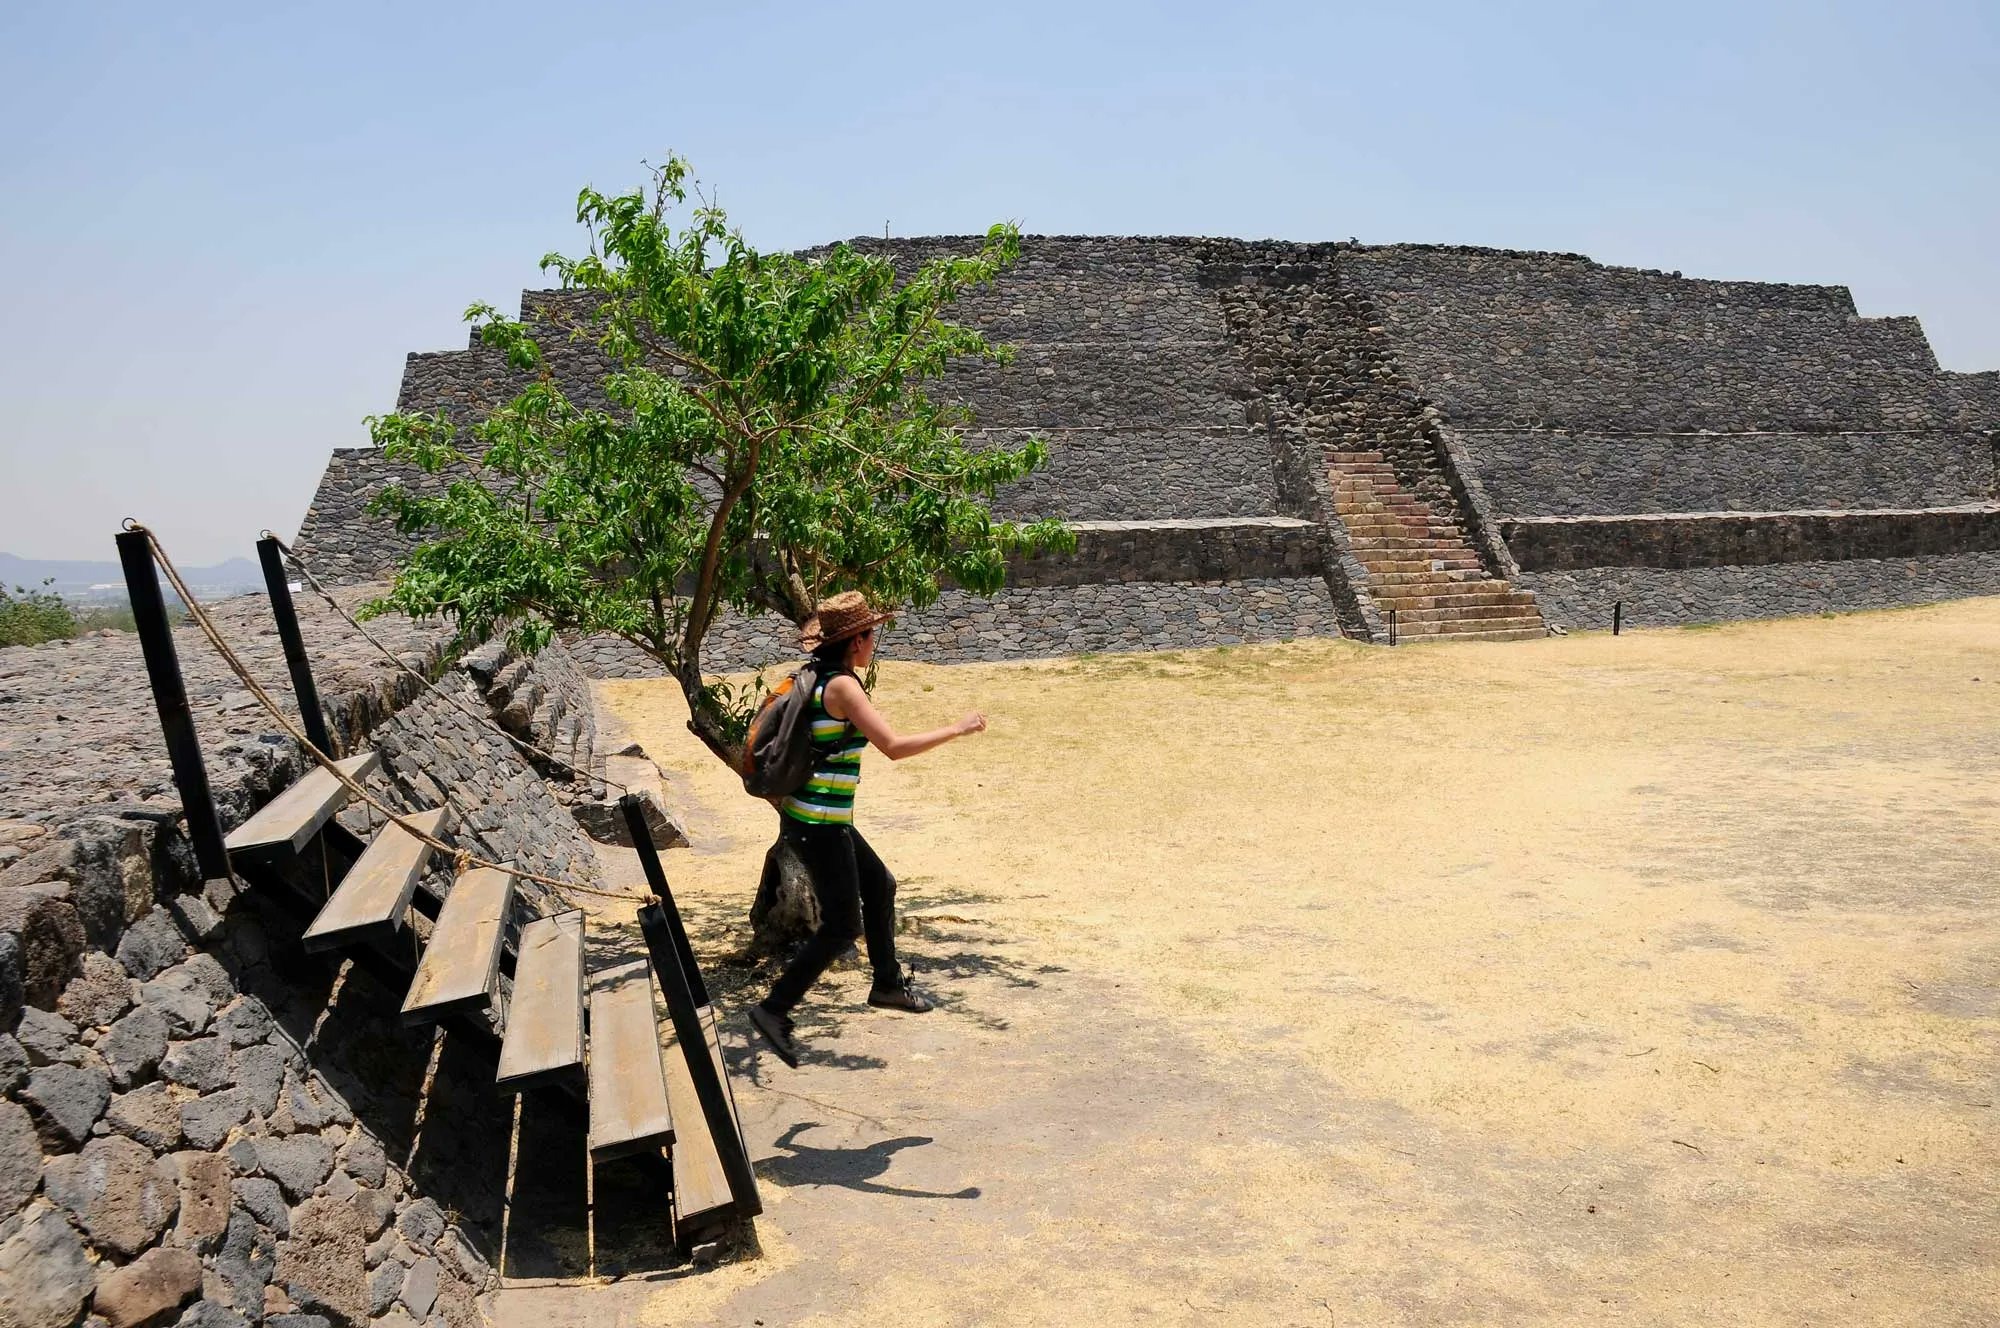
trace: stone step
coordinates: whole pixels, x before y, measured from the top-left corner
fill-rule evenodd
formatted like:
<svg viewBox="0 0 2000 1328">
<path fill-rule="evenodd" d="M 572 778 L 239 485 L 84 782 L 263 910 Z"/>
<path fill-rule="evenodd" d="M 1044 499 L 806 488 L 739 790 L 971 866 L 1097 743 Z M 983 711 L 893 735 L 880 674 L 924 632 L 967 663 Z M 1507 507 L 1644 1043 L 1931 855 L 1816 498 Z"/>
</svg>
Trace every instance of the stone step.
<svg viewBox="0 0 2000 1328">
<path fill-rule="evenodd" d="M 1399 615 L 1396 632 L 1399 640 L 1435 637 L 1489 637 L 1498 633 L 1515 632 L 1543 633 L 1545 629 L 1539 618 L 1518 617 L 1437 621 L 1404 622 Z"/>
<path fill-rule="evenodd" d="M 1510 605 L 1525 610 L 1533 608 L 1532 603 L 1525 603 L 1513 597 L 1519 592 L 1474 592 L 1462 594 L 1417 593 L 1375 597 L 1378 607 L 1400 613 L 1415 610 L 1481 605 Z"/>
<path fill-rule="evenodd" d="M 1471 565 L 1477 565 L 1476 557 L 1462 546 L 1446 541 L 1394 535 L 1352 536 L 1350 543 L 1357 553 L 1365 558 L 1367 553 L 1387 555 L 1404 555 L 1406 561 L 1410 555 L 1427 555 L 1433 558 L 1457 558 L 1469 560 Z"/>
<path fill-rule="evenodd" d="M 1478 585 L 1490 589 L 1500 584 L 1487 579 L 1477 568 L 1434 568 L 1427 566 L 1390 573 L 1371 573 L 1366 582 L 1371 593 L 1390 594 L 1440 587 L 1455 587 Z"/>
<path fill-rule="evenodd" d="M 1437 571 L 1424 567 L 1391 573 L 1372 573 L 1367 579 L 1367 588 L 1372 594 L 1383 595 L 1429 591 L 1435 588 L 1476 583 L 1476 578 L 1460 577 L 1449 571 Z"/>
<path fill-rule="evenodd" d="M 1487 619 L 1523 617 L 1521 605 L 1501 603 L 1495 604 L 1453 605 L 1427 609 L 1397 610 L 1398 623 L 1472 621 Z"/>
<path fill-rule="evenodd" d="M 1439 635 L 1424 635 L 1398 639 L 1401 643 L 1411 645 L 1474 642 L 1508 642 L 1541 639 L 1548 636 L 1546 628 L 1537 622 L 1535 626 L 1513 629 Z"/>
</svg>

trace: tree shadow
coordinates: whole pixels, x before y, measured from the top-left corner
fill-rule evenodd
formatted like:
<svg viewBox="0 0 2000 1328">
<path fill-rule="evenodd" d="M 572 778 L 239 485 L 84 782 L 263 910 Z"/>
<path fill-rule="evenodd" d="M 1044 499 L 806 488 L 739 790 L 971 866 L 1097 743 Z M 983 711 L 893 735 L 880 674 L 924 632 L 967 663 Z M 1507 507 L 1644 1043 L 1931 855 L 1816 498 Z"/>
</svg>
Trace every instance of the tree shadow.
<svg viewBox="0 0 2000 1328">
<path fill-rule="evenodd" d="M 935 1141 L 929 1136 L 907 1136 L 884 1140 L 857 1149 L 821 1148 L 797 1143 L 797 1135 L 821 1125 L 818 1121 L 793 1124 L 773 1143 L 787 1154 L 763 1159 L 756 1164 L 759 1174 L 783 1186 L 833 1186 L 865 1193 L 911 1198 L 970 1200 L 981 1196 L 982 1190 L 974 1185 L 949 1193 L 877 1183 L 876 1179 L 887 1171 L 895 1155 L 905 1149 L 929 1145 Z"/>
</svg>

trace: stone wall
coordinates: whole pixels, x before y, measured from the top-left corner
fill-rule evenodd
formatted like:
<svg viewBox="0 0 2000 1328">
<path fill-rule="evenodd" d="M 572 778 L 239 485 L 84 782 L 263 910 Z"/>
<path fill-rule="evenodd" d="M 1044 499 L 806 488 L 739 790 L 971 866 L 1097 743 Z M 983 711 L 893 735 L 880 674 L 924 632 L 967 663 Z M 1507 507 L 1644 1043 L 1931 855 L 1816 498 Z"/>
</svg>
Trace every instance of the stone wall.
<svg viewBox="0 0 2000 1328">
<path fill-rule="evenodd" d="M 266 892 L 198 878 L 134 636 L 108 632 L 73 642 L 0 650 L 0 1122 L 0 1322 L 31 1328 L 66 1328 L 87 1314 L 95 1328 L 232 1328 L 263 1322 L 274 1328 L 475 1328 L 492 1286 L 510 1115 L 493 1087 L 491 1051 L 470 1035 L 403 1028 L 400 991 L 357 967 L 299 949 L 303 918 Z M 336 740 L 384 753 L 375 789 L 401 811 L 448 801 L 461 810 L 453 834 L 475 851 L 574 879 L 595 880 L 595 862 L 572 814 L 480 713 L 489 683 L 454 662 L 452 634 L 439 624 L 385 618 L 371 627 L 396 654 L 474 710 L 464 713 L 361 642 L 310 596 L 300 597 L 301 624 Z M 226 830 L 304 772 L 303 756 L 190 629 L 177 642 L 211 782 Z M 217 605 L 218 622 L 283 704 L 292 704 L 280 649 L 261 597 Z M 570 696 L 584 685 L 575 664 L 557 650 L 516 672 L 550 696 Z M 516 662 L 491 649 L 472 661 L 495 676 Z M 559 903 L 524 885 L 521 914 Z"/>
<path fill-rule="evenodd" d="M 1205 582 L 1129 582 L 1008 588 L 989 599 L 949 590 L 927 609 L 904 612 L 882 637 L 883 658 L 934 663 L 1005 660 L 1089 652 L 1122 652 L 1339 635 L 1338 618 L 1324 578 L 1315 577 L 1272 578 Z M 797 661 L 801 656 L 796 629 L 774 615 L 745 620 L 727 614 L 717 623 L 704 650 L 704 666 L 715 672 L 745 672 Z M 615 638 L 595 637 L 569 643 L 569 649 L 594 677 L 655 678 L 662 670 L 639 649 Z"/>
<path fill-rule="evenodd" d="M 1782 433 L 1678 435 L 1582 434 L 1559 430 L 1463 429 L 1493 502 L 1507 514 L 1550 515 L 1951 506 L 1996 496 L 1993 447 L 1982 435 L 1958 429 L 1909 434 L 1816 434 Z"/>
<path fill-rule="evenodd" d="M 1975 373 L 1946 373 L 1942 375 L 1958 404 L 1961 423 L 1968 428 L 1991 435 L 2000 431 L 2000 370 Z"/>
<path fill-rule="evenodd" d="M 1369 297 L 1403 356 L 1405 367 L 1458 425 L 1539 423 L 1579 430 L 1683 432 L 1705 430 L 1883 431 L 1942 427 L 1951 414 L 1932 353 L 1915 319 L 1859 319 L 1845 288 L 1697 280 L 1660 272 L 1603 266 L 1581 256 L 1423 246 L 1359 247 L 1342 257 L 1343 278 Z"/>
<path fill-rule="evenodd" d="M 2000 584 L 2000 552 L 1989 551 L 1888 559 L 1845 558 L 1837 560 L 1677 569 L 1611 566 L 1521 575 L 1520 585 L 1535 591 L 1546 620 L 1569 629 L 1610 629 L 1614 603 L 1622 601 L 1627 626 L 1667 626 L 1904 606 L 1993 593 Z"/>
<path fill-rule="evenodd" d="M 1356 251 L 1342 260 L 1343 279 L 1368 295 L 1410 374 L 1452 422 L 1500 515 L 1937 506 L 1989 500 L 1996 496 L 1992 451 L 1960 418 L 1959 401 L 1913 318 L 1859 319 L 1844 288 L 1701 281 L 1664 273 L 1604 267 L 1579 257 L 1410 246 Z"/>
<path fill-rule="evenodd" d="M 1502 523 L 1502 532 L 1520 568 L 1531 573 L 1595 567 L 1681 568 L 1834 561 L 1840 559 L 1903 559 L 2000 550 L 2000 508 L 1982 507 L 1911 510 L 1821 511 L 1728 514 L 1722 513 L 1524 519 Z"/>
</svg>

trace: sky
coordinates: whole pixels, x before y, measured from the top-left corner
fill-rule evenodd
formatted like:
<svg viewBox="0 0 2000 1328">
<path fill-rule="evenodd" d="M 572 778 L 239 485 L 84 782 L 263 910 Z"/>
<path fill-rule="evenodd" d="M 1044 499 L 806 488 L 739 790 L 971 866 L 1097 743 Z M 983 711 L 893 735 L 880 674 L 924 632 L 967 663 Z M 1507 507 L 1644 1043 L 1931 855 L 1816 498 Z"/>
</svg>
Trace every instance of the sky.
<svg viewBox="0 0 2000 1328">
<path fill-rule="evenodd" d="M 1918 315 L 1946 369 L 2000 367 L 2000 3 L 1632 4 L 1411 3 L 1063 4 L 340 4 L 4 0 L 0 29 L 0 550 L 33 558 L 111 558 L 118 519 L 138 515 L 189 565 L 249 554 L 260 529 L 294 533 L 331 448 L 366 444 L 365 416 L 392 408 L 406 352 L 461 348 L 463 309 L 477 299 L 511 309 L 546 251 L 581 248 L 573 207 L 578 187 L 631 188 L 670 150 L 684 155 L 755 245 L 791 248 L 854 235 L 962 233 L 1010 218 L 1032 233 L 1167 234 L 1456 243 L 1581 252 L 1599 260 L 1707 277 L 1847 284 L 1864 315 Z"/>
</svg>

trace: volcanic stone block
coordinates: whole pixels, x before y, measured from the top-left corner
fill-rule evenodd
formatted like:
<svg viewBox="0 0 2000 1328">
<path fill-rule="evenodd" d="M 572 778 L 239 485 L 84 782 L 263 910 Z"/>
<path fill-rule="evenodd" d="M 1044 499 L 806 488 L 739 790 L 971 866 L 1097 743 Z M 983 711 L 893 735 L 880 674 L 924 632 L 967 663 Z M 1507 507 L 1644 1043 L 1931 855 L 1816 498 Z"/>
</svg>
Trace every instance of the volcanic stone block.
<svg viewBox="0 0 2000 1328">
<path fill-rule="evenodd" d="M 198 951 L 185 960 L 159 975 L 156 980 L 178 986 L 185 986 L 201 991 L 214 1006 L 219 1008 L 232 1002 L 237 996 L 235 985 L 226 968 L 209 953 Z"/>
<path fill-rule="evenodd" d="M 153 1249 L 129 1265 L 115 1268 L 107 1265 L 100 1270 L 93 1308 L 108 1321 L 110 1328 L 146 1328 L 167 1321 L 200 1292 L 202 1280 L 201 1260 L 192 1251 L 174 1248 Z"/>
<path fill-rule="evenodd" d="M 247 1137 L 237 1137 L 223 1150 L 224 1154 L 230 1161 L 233 1173 L 239 1177 L 254 1176 L 259 1172 L 254 1139 Z"/>
<path fill-rule="evenodd" d="M 316 1130 L 332 1125 L 343 1125 L 353 1122 L 352 1114 L 336 1095 L 310 1075 L 287 1074 L 283 1098 L 290 1110 L 294 1124 L 301 1129 Z"/>
<path fill-rule="evenodd" d="M 365 1235 L 372 1240 L 381 1234 L 395 1213 L 395 1201 L 386 1191 L 363 1188 L 353 1195 L 350 1201 L 360 1217 Z"/>
<path fill-rule="evenodd" d="M 52 1150 L 75 1148 L 88 1138 L 92 1127 L 103 1115 L 110 1100 L 110 1081 L 103 1071 L 68 1065 L 51 1065 L 34 1070 L 19 1095 L 33 1114 L 44 1145 Z"/>
<path fill-rule="evenodd" d="M 26 1079 L 30 1064 L 25 1050 L 11 1034 L 0 1034 L 0 1094 L 13 1095 Z"/>
<path fill-rule="evenodd" d="M 263 1041 L 271 1035 L 273 1022 L 263 1002 L 256 997 L 246 995 L 229 1007 L 215 1020 L 214 1031 L 238 1048 L 249 1046 Z"/>
<path fill-rule="evenodd" d="M 254 1318 L 262 1318 L 264 1314 L 264 1294 L 275 1265 L 275 1241 L 261 1230 L 253 1216 L 241 1208 L 232 1211 L 222 1250 L 215 1260 L 215 1271 L 227 1291 L 230 1305 Z"/>
<path fill-rule="evenodd" d="M 180 1216 L 175 1235 L 181 1244 L 200 1250 L 212 1249 L 225 1233 L 230 1212 L 232 1192 L 230 1171 L 226 1157 L 216 1153 L 185 1151 L 172 1155 L 171 1160 L 179 1184 Z"/>
<path fill-rule="evenodd" d="M 0 932 L 0 1025 L 12 1019 L 22 1009 L 25 999 L 25 977 L 23 952 L 19 937 L 13 933 Z"/>
<path fill-rule="evenodd" d="M 231 1129 L 248 1118 L 254 1105 L 250 1094 L 240 1088 L 230 1088 L 181 1104 L 180 1123 L 187 1142 L 195 1148 L 210 1150 L 221 1147 Z"/>
<path fill-rule="evenodd" d="M 172 1045 L 160 1064 L 161 1073 L 169 1080 L 200 1092 L 218 1090 L 231 1082 L 231 1054 L 227 1042 L 219 1037 L 209 1037 Z"/>
<path fill-rule="evenodd" d="M 113 1086 L 121 1090 L 151 1080 L 168 1050 L 169 1021 L 151 1005 L 141 1005 L 117 1021 L 96 1046 L 97 1053 L 103 1058 Z"/>
<path fill-rule="evenodd" d="M 59 1014 L 29 1006 L 22 1011 L 15 1035 L 26 1052 L 32 1065 L 42 1066 L 60 1063 L 77 1064 L 82 1060 L 78 1029 Z"/>
<path fill-rule="evenodd" d="M 83 956 L 81 973 L 69 983 L 58 1003 L 58 1010 L 71 1021 L 85 1027 L 102 1027 L 110 1024 L 131 1008 L 133 1001 L 133 983 L 129 973 L 110 955 L 94 950 Z"/>
<path fill-rule="evenodd" d="M 172 917 L 163 910 L 154 909 L 126 931 L 118 946 L 117 959 L 130 973 L 142 981 L 149 981 L 187 956 L 188 948 Z"/>
<path fill-rule="evenodd" d="M 165 1015 L 174 1036 L 178 1038 L 192 1038 L 205 1031 L 214 1015 L 214 1003 L 203 988 L 189 974 L 179 970 L 173 970 L 157 979 L 140 984 L 140 999 Z"/>
<path fill-rule="evenodd" d="M 41 881 L 30 884 L 0 886 L 0 934 L 16 937 L 11 955 L 0 955 L 10 972 L 0 973 L 0 979 L 9 991 L 18 989 L 20 995 L 0 1010 L 0 1019 L 8 1018 L 21 1000 L 43 1008 L 52 1006 L 76 971 L 87 940 L 67 883 L 60 881 Z"/>
<path fill-rule="evenodd" d="M 483 1257 L 473 1248 L 459 1229 L 450 1228 L 438 1239 L 437 1250 L 439 1257 L 469 1283 L 475 1286 L 483 1286 L 492 1275 L 492 1269 Z"/>
<path fill-rule="evenodd" d="M 176 1147 L 182 1140 L 181 1106 L 166 1084 L 155 1082 L 114 1097 L 105 1119 L 113 1130 L 135 1140 L 156 1152 L 167 1152 Z"/>
<path fill-rule="evenodd" d="M 310 1135 L 296 1135 L 284 1138 L 264 1138 L 256 1141 L 260 1169 L 279 1184 L 294 1202 L 307 1199 L 326 1178 L 332 1169 L 334 1149 L 324 1139 Z"/>
<path fill-rule="evenodd" d="M 84 1243 L 58 1210 L 42 1208 L 10 1239 L 0 1245 L 0 1322 L 11 1328 L 68 1328 L 76 1319 L 94 1284 L 94 1272 Z"/>
<path fill-rule="evenodd" d="M 473 1290 L 464 1283 L 448 1279 L 441 1285 L 438 1304 L 427 1324 L 427 1328 L 481 1328 L 483 1321 L 475 1303 Z"/>
<path fill-rule="evenodd" d="M 357 1327 L 368 1323 L 370 1300 L 364 1257 L 365 1244 L 357 1217 L 349 1205 L 322 1197 L 308 1200 L 297 1211 L 293 1237 L 281 1248 L 274 1275 L 300 1309 L 328 1316 L 337 1323 Z"/>
<path fill-rule="evenodd" d="M 426 1257 L 410 1267 L 403 1281 L 401 1298 L 405 1306 L 414 1317 L 421 1319 L 429 1314 L 436 1301 L 440 1281 L 441 1267 L 437 1259 Z"/>
<path fill-rule="evenodd" d="M 0 1222 L 11 1218 L 34 1193 L 41 1181 L 43 1159 L 38 1138 L 31 1118 L 26 1110 L 14 1102 L 0 1100 Z"/>
<path fill-rule="evenodd" d="M 384 1183 L 387 1167 L 386 1155 L 381 1144 L 372 1134 L 357 1129 L 342 1151 L 340 1159 L 342 1166 L 361 1183 L 378 1188 Z"/>
<path fill-rule="evenodd" d="M 95 1245 L 129 1260 L 158 1239 L 179 1210 L 179 1184 L 171 1161 L 156 1158 L 149 1150 L 131 1139 L 115 1135 L 92 1140 L 81 1152 L 52 1159 L 44 1167 L 44 1186 L 49 1198 L 66 1209 Z"/>
<path fill-rule="evenodd" d="M 572 806 L 571 811 L 578 824 L 591 839 L 600 843 L 632 847 L 631 831 L 622 810 L 616 802 L 584 802 Z M 661 850 L 683 845 L 689 842 L 683 829 L 647 790 L 640 790 L 642 812 L 648 834 L 655 848 Z"/>
<path fill-rule="evenodd" d="M 410 1204 L 398 1221 L 398 1231 L 417 1249 L 429 1252 L 445 1228 L 445 1221 L 436 1203 L 427 1197 Z"/>
<path fill-rule="evenodd" d="M 214 1300 L 203 1299 L 190 1306 L 177 1322 L 175 1328 L 249 1328 L 249 1322 L 243 1315 Z"/>
<path fill-rule="evenodd" d="M 237 1202 L 255 1217 L 259 1223 L 280 1236 L 288 1235 L 290 1228 L 290 1209 L 277 1182 L 263 1177 L 243 1177 L 235 1180 L 232 1187 Z"/>
<path fill-rule="evenodd" d="M 379 1264 L 369 1276 L 368 1283 L 371 1315 L 379 1316 L 385 1314 L 396 1303 L 405 1279 L 405 1269 L 393 1260 Z"/>
<path fill-rule="evenodd" d="M 282 1090 L 288 1056 L 284 1049 L 270 1044 L 261 1044 L 236 1050 L 231 1060 L 231 1077 L 237 1088 L 242 1091 L 259 1114 L 268 1116 L 275 1110 Z"/>
</svg>

